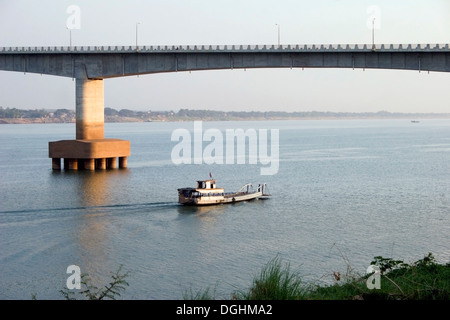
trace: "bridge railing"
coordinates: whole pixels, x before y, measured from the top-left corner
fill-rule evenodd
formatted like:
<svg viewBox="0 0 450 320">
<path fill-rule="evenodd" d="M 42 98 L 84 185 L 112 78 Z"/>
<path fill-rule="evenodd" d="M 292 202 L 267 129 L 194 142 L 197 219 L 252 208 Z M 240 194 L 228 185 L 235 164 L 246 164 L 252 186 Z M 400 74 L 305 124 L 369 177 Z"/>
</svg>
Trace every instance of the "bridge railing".
<svg viewBox="0 0 450 320">
<path fill-rule="evenodd" d="M 316 51 L 320 52 L 325 51 L 347 52 L 350 51 L 371 51 L 375 50 L 382 51 L 449 51 L 449 44 L 377 44 L 373 46 L 370 44 L 330 44 L 326 45 L 322 44 L 316 45 L 312 44 L 298 45 L 200 45 L 178 45 L 137 46 L 69 46 L 13 47 L 0 47 L 0 54 L 15 54 L 32 53 L 39 54 L 84 53 L 130 53 L 134 52 L 147 53 L 190 52 L 262 52 L 284 52 L 289 51 L 293 52 Z"/>
</svg>

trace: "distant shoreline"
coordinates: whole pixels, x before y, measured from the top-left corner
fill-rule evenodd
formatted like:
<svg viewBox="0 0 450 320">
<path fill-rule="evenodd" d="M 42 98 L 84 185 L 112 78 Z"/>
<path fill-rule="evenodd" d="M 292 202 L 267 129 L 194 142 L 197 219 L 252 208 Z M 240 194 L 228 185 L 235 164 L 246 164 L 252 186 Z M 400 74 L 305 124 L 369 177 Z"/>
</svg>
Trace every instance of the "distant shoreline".
<svg viewBox="0 0 450 320">
<path fill-rule="evenodd" d="M 153 122 L 157 123 L 166 122 L 179 122 L 202 121 L 275 121 L 284 121 L 301 120 L 310 121 L 315 120 L 319 121 L 328 120 L 333 120 L 337 121 L 342 120 L 404 120 L 418 123 L 426 119 L 431 120 L 440 120 L 450 119 L 450 116 L 446 117 L 442 117 L 412 118 L 408 117 L 402 118 L 387 118 L 383 117 L 377 118 L 373 117 L 359 118 L 346 117 L 332 118 L 331 117 L 327 118 L 257 118 L 235 119 L 224 120 L 222 119 L 204 119 L 200 118 L 196 119 L 158 120 L 143 120 L 130 118 L 124 119 L 119 119 L 112 121 L 107 121 L 105 118 L 105 123 L 134 123 Z M 76 121 L 66 122 L 48 119 L 42 119 L 38 118 L 34 119 L 4 119 L 0 118 L 0 125 L 5 124 L 55 124 L 64 123 L 75 124 Z"/>
<path fill-rule="evenodd" d="M 281 120 L 362 120 L 403 119 L 413 121 L 413 122 L 425 119 L 450 119 L 450 113 L 394 113 L 385 111 L 353 113 L 349 112 L 330 112 L 308 111 L 295 112 L 273 111 L 229 111 L 197 110 L 181 109 L 177 112 L 171 111 L 136 111 L 125 109 L 119 111 L 111 108 L 105 108 L 105 123 L 146 122 L 175 122 L 198 121 L 258 121 Z M 0 107 L 0 124 L 72 123 L 76 123 L 76 116 L 75 111 L 66 109 L 48 110 L 42 109 L 28 110 L 4 108 Z"/>
</svg>

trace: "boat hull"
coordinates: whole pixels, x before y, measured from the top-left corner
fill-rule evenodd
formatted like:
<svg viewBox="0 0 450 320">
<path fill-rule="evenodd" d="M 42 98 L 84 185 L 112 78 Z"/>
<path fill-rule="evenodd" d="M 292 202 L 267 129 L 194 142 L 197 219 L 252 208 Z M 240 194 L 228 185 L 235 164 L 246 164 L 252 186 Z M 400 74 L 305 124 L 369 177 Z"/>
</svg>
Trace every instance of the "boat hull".
<svg viewBox="0 0 450 320">
<path fill-rule="evenodd" d="M 179 199 L 179 203 L 185 205 L 203 206 L 210 205 L 214 205 L 232 203 L 254 200 L 263 196 L 262 192 L 255 192 L 253 193 L 245 193 L 215 197 L 207 197 L 189 198 Z"/>
</svg>

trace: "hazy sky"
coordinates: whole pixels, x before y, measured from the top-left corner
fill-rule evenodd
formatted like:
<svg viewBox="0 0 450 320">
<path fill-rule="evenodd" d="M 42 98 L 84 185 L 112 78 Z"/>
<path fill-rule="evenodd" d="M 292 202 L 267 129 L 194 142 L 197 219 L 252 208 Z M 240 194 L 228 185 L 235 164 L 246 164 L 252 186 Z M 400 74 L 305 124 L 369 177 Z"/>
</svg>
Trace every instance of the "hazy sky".
<svg viewBox="0 0 450 320">
<path fill-rule="evenodd" d="M 450 0 L 248 0 L 98 0 L 38 0 L 0 0 L 0 47 L 21 46 L 69 46 L 71 33 L 73 46 L 116 45 L 135 45 L 137 21 L 139 45 L 204 45 L 277 44 L 279 23 L 282 44 L 370 44 L 372 40 L 371 20 L 376 17 L 375 43 L 450 43 Z M 105 80 L 105 106 L 118 109 L 149 110 L 177 110 L 181 108 L 225 110 L 258 110 L 362 112 L 376 112 L 382 110 L 394 112 L 450 112 L 450 73 L 384 70 L 319 69 L 253 69 L 170 73 L 111 79 Z M 31 109 L 40 108 L 75 108 L 75 81 L 60 77 L 0 71 L 0 106 Z M 68 31 L 67 23 L 74 14 L 69 9 L 73 4 L 80 9 L 78 29 Z"/>
</svg>

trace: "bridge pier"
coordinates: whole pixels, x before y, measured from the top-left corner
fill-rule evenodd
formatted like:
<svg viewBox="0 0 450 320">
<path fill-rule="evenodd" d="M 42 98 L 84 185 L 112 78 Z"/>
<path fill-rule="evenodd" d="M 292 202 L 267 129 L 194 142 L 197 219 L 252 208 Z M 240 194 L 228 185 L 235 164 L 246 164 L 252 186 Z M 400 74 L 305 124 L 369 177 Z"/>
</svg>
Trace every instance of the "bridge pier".
<svg viewBox="0 0 450 320">
<path fill-rule="evenodd" d="M 64 158 L 63 161 L 64 167 L 61 166 L 61 158 L 52 158 L 52 169 L 58 171 L 63 169 L 68 170 L 72 170 L 76 171 L 80 168 L 83 170 L 88 170 L 92 171 L 96 170 L 117 169 L 115 168 L 123 169 L 127 168 L 127 157 L 113 157 L 111 158 L 90 158 L 86 159 Z"/>
<path fill-rule="evenodd" d="M 104 90 L 103 79 L 96 80 L 82 79 L 76 79 L 76 139 L 82 140 L 99 139 L 104 139 Z"/>
<path fill-rule="evenodd" d="M 59 158 L 52 158 L 52 169 L 55 170 L 61 170 L 61 159 Z"/>
<path fill-rule="evenodd" d="M 127 168 L 127 158 L 130 154 L 130 142 L 125 140 L 113 139 L 104 139 L 104 94 L 103 79 L 98 79 L 92 80 L 84 77 L 76 79 L 76 140 L 65 140 L 49 142 L 49 158 L 52 158 L 52 170 L 61 170 L 61 159 L 64 159 L 64 170 L 76 170 L 81 169 L 93 171 L 117 168 L 117 158 L 119 158 L 119 168 Z"/>
</svg>

